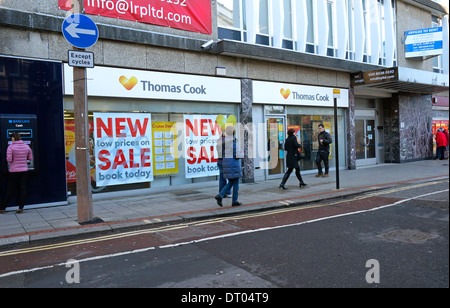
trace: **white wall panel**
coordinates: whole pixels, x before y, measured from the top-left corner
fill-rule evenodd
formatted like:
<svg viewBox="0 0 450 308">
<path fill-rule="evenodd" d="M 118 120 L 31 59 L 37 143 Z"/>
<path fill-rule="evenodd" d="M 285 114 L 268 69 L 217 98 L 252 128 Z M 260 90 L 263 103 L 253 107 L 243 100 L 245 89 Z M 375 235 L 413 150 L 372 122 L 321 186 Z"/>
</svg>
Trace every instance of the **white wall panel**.
<svg viewBox="0 0 450 308">
<path fill-rule="evenodd" d="M 348 40 L 349 31 L 347 11 L 345 0 L 336 0 L 336 4 L 337 26 L 337 57 L 341 59 L 345 59 Z"/>
<path fill-rule="evenodd" d="M 272 9 L 273 31 L 273 46 L 278 48 L 282 48 L 284 17 L 283 4 L 283 1 L 281 0 L 272 0 Z"/>
<path fill-rule="evenodd" d="M 247 29 L 247 42 L 251 44 L 255 44 L 256 40 L 256 35 L 258 26 L 259 6 L 258 2 L 256 1 L 245 1 L 245 6 Z"/>
<path fill-rule="evenodd" d="M 391 0 L 384 0 L 384 7 L 385 29 L 385 52 L 386 66 L 391 67 L 393 66 L 395 51 L 396 42 L 393 22 L 394 20 L 393 13 L 392 4 Z"/>
<path fill-rule="evenodd" d="M 355 61 L 362 62 L 364 54 L 364 46 L 366 37 L 364 23 L 364 16 L 363 11 L 362 0 L 355 0 L 354 5 L 354 13 L 355 45 Z"/>
<path fill-rule="evenodd" d="M 325 56 L 327 51 L 328 38 L 329 30 L 328 18 L 327 7 L 327 1 L 325 0 L 317 0 L 317 25 L 318 43 L 319 55 Z"/>
<path fill-rule="evenodd" d="M 377 65 L 379 60 L 381 48 L 380 24 L 380 18 L 378 8 L 378 0 L 369 0 L 369 10 L 368 15 L 369 13 L 370 33 L 370 40 L 371 44 L 369 52 L 371 56 L 370 63 Z"/>
<path fill-rule="evenodd" d="M 306 48 L 307 31 L 308 25 L 307 8 L 306 4 L 306 0 L 297 0 L 296 3 L 296 24 L 297 46 L 297 51 L 304 52 L 305 52 Z"/>
</svg>

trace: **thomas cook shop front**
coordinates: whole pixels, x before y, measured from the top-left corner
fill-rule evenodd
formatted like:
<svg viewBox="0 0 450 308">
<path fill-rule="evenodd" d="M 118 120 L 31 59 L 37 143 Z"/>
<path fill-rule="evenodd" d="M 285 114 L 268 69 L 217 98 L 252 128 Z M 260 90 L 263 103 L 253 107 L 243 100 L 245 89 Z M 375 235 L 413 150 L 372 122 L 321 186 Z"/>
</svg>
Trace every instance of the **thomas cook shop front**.
<svg viewBox="0 0 450 308">
<path fill-rule="evenodd" d="M 339 96 L 333 94 L 335 89 L 328 87 L 322 87 L 294 84 L 289 84 L 259 81 L 253 81 L 253 120 L 258 123 L 263 123 L 265 130 L 260 132 L 258 141 L 264 140 L 264 145 L 258 146 L 261 148 L 266 146 L 265 156 L 255 156 L 255 180 L 281 178 L 286 170 L 285 161 L 284 141 L 287 137 L 286 133 L 290 128 L 294 129 L 297 139 L 302 146 L 302 153 L 303 159 L 299 162 L 303 174 L 316 173 L 315 157 L 318 150 L 317 136 L 318 132 L 318 125 L 322 123 L 325 129 L 333 138 L 329 156 L 330 170 L 335 170 L 336 153 L 335 148 L 336 142 L 339 142 L 339 163 L 340 169 L 346 165 L 346 114 L 349 104 L 348 89 L 339 89 Z M 338 132 L 335 131 L 334 97 L 337 101 L 337 122 Z"/>
<path fill-rule="evenodd" d="M 216 143 L 226 125 L 238 124 L 237 138 L 245 152 L 243 182 L 280 178 L 285 171 L 283 144 L 288 129 L 293 128 L 303 148 L 302 172 L 315 173 L 314 159 L 317 148 L 315 140 L 319 122 L 340 142 L 339 159 L 341 168 L 345 167 L 346 111 L 348 107 L 348 91 L 342 88 L 338 102 L 338 133 L 334 131 L 333 88 L 229 78 L 169 73 L 98 66 L 87 70 L 91 180 L 93 193 L 101 193 L 139 189 L 140 193 L 163 191 L 175 186 L 179 189 L 215 184 L 218 178 Z M 67 204 L 67 197 L 76 193 L 76 174 L 73 87 L 73 72 L 70 66 L 57 62 L 5 57 L 0 57 L 1 107 L 2 142 L 1 147 L 2 163 L 10 137 L 10 131 L 20 129 L 24 139 L 32 147 L 35 160 L 29 164 L 30 170 L 29 198 L 27 204 L 34 207 Z M 6 164 L 2 164 L 2 196 L 6 185 Z M 330 155 L 330 166 L 333 170 L 336 154 L 333 145 Z M 249 91 L 244 90 L 244 83 L 250 84 Z"/>
<path fill-rule="evenodd" d="M 241 99 L 241 82 L 237 79 L 221 78 L 114 68 L 98 66 L 87 70 L 87 82 L 89 117 L 90 158 L 91 180 L 94 193 L 151 188 L 153 192 L 166 187 L 199 184 L 218 180 L 217 156 L 215 146 L 225 124 L 234 124 L 238 122 Z M 64 125 L 66 164 L 66 178 L 69 195 L 76 193 L 75 135 L 73 105 L 73 75 L 71 66 L 64 65 Z"/>
<path fill-rule="evenodd" d="M 345 166 L 345 111 L 348 106 L 348 90 L 342 88 L 338 103 L 338 134 L 334 130 L 333 88 L 251 81 L 253 100 L 248 104 L 241 91 L 241 82 L 250 82 L 236 79 L 103 67 L 98 66 L 87 70 L 87 84 L 89 99 L 89 122 L 92 192 L 109 192 L 134 189 L 151 189 L 154 193 L 175 185 L 180 189 L 218 180 L 217 153 L 215 146 L 226 124 L 238 124 L 237 138 L 245 153 L 243 165 L 244 173 L 243 181 L 263 180 L 281 177 L 285 170 L 283 145 L 287 130 L 293 127 L 303 148 L 302 170 L 311 173 L 315 170 L 314 159 L 318 149 L 315 140 L 318 133 L 317 126 L 323 122 L 327 131 L 340 142 L 340 167 Z M 64 64 L 64 121 L 65 125 L 66 177 L 69 194 L 76 193 L 76 168 L 75 164 L 72 69 Z M 252 122 L 243 120 L 243 109 L 250 110 Z M 334 169 L 334 145 L 330 154 L 330 168 Z"/>
</svg>

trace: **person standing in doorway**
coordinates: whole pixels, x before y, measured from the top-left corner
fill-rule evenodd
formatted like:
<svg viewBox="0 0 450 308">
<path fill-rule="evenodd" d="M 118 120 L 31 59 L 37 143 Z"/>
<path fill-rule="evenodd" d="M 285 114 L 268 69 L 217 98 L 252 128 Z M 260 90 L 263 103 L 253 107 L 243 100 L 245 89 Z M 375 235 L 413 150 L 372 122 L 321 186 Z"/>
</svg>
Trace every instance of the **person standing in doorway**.
<svg viewBox="0 0 450 308">
<path fill-rule="evenodd" d="M 296 176 L 299 181 L 299 187 L 308 186 L 303 180 L 300 173 L 300 169 L 299 165 L 300 155 L 299 150 L 301 147 L 297 140 L 297 138 L 294 133 L 295 133 L 295 129 L 288 129 L 288 137 L 285 142 L 285 150 L 287 151 L 286 160 L 287 171 L 286 172 L 279 187 L 280 189 L 282 188 L 286 190 L 285 184 L 294 168 Z"/>
<path fill-rule="evenodd" d="M 315 160 L 318 170 L 318 174 L 316 174 L 316 177 L 328 177 L 329 175 L 329 163 L 328 158 L 330 151 L 330 144 L 332 143 L 332 139 L 331 135 L 327 132 L 325 131 L 324 126 L 321 122 L 318 126 L 318 130 L 319 132 L 318 137 L 318 141 L 319 145 L 317 154 L 316 155 L 316 160 Z M 324 162 L 325 172 L 323 175 L 321 163 L 322 161 Z"/>
<path fill-rule="evenodd" d="M 445 150 L 448 152 L 449 150 L 450 139 L 449 138 L 449 133 L 447 129 L 444 128 L 446 127 L 442 127 L 442 132 L 446 137 L 447 143 L 446 141 L 447 145 Z M 445 152 L 444 153 L 445 155 Z"/>
<path fill-rule="evenodd" d="M 16 213 L 22 213 L 27 195 L 27 191 L 28 169 L 27 160 L 30 161 L 33 159 L 31 148 L 21 140 L 21 136 L 18 132 L 14 132 L 12 138 L 12 142 L 7 149 L 7 162 L 10 163 L 7 188 L 5 197 L 0 204 L 0 213 L 5 213 L 6 206 L 14 195 L 17 194 L 17 203 L 19 207 Z"/>
<path fill-rule="evenodd" d="M 447 138 L 443 132 L 443 128 L 439 128 L 436 133 L 436 138 L 435 136 L 436 142 L 436 157 L 434 158 L 435 160 L 438 159 L 443 160 L 445 157 L 445 151 L 448 144 L 448 142 Z"/>
</svg>

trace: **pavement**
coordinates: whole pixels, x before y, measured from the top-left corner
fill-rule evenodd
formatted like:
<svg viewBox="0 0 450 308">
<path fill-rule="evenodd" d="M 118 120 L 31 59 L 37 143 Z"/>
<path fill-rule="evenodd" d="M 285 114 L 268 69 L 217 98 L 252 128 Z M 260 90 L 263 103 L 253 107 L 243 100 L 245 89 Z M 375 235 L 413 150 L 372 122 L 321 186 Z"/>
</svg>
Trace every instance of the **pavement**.
<svg viewBox="0 0 450 308">
<path fill-rule="evenodd" d="M 138 190 L 115 193 L 103 193 L 93 194 L 93 210 L 95 219 L 90 224 L 78 224 L 76 196 L 69 197 L 67 205 L 39 208 L 25 207 L 23 214 L 17 214 L 12 209 L 0 215 L 0 248 L 13 245 L 37 243 L 44 240 L 56 240 L 83 235 L 89 235 L 141 228 L 148 228 L 164 225 L 272 209 L 289 206 L 299 206 L 318 201 L 361 194 L 372 191 L 421 182 L 442 180 L 449 182 L 449 160 L 424 160 L 415 162 L 396 164 L 381 164 L 349 170 L 339 170 L 339 189 L 337 189 L 336 172 L 331 172 L 328 178 L 316 178 L 314 171 L 302 172 L 303 179 L 309 186 L 299 188 L 295 174 L 291 174 L 287 184 L 288 190 L 282 190 L 278 188 L 281 179 L 261 181 L 250 183 L 240 183 L 239 200 L 243 205 L 231 208 L 231 198 L 223 198 L 223 207 L 218 206 L 214 197 L 218 192 L 218 181 L 204 183 L 192 184 L 188 187 L 170 187 L 163 190 Z"/>
</svg>

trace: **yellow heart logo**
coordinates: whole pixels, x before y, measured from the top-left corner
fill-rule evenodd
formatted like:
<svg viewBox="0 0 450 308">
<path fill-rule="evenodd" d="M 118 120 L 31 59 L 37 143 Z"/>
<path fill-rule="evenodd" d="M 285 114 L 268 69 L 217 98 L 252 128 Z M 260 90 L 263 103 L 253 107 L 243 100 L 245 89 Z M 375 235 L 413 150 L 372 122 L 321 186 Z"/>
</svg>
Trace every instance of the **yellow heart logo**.
<svg viewBox="0 0 450 308">
<path fill-rule="evenodd" d="M 280 91 L 280 92 L 285 99 L 287 99 L 291 93 L 291 91 L 289 89 L 285 90 L 282 88 Z"/>
<path fill-rule="evenodd" d="M 120 83 L 128 90 L 130 90 L 136 85 L 138 81 L 136 77 L 132 77 L 129 79 L 124 76 L 120 76 L 119 79 Z"/>
</svg>

